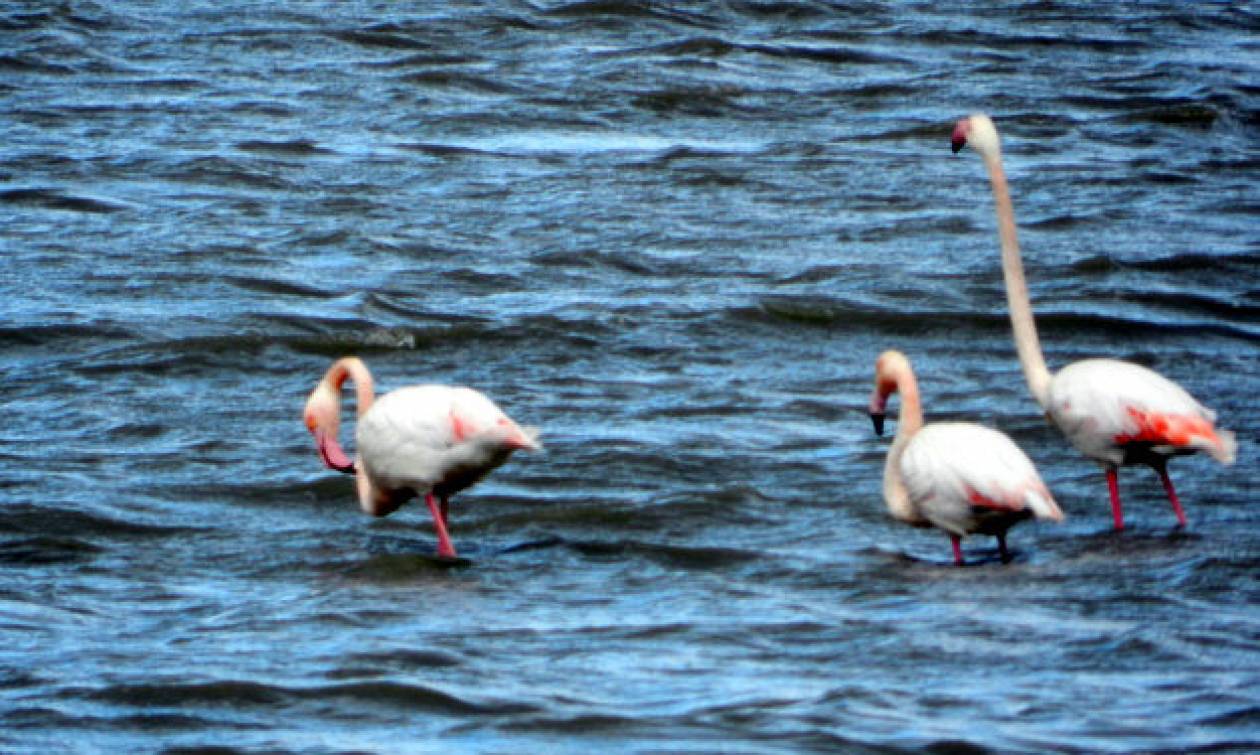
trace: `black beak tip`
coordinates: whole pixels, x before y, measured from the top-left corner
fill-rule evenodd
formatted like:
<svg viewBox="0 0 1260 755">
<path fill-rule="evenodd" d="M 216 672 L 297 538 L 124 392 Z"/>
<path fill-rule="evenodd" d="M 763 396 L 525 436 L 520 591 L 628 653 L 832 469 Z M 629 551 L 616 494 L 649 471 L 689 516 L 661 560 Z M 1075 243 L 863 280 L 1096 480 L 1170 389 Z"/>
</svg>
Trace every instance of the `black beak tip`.
<svg viewBox="0 0 1260 755">
<path fill-rule="evenodd" d="M 962 150 L 965 145 L 965 140 L 958 140 L 956 139 L 951 141 L 951 145 L 952 153 L 956 154 Z"/>
<path fill-rule="evenodd" d="M 885 415 L 881 413 L 872 413 L 870 415 L 876 435 L 882 436 L 884 432 L 885 419 Z"/>
</svg>

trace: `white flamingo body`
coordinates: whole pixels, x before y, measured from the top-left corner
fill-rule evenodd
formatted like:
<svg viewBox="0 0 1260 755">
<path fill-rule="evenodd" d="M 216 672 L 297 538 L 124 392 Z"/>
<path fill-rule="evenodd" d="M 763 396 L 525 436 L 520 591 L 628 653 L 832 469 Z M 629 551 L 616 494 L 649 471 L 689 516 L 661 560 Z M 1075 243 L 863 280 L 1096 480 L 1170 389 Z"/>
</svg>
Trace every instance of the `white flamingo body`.
<svg viewBox="0 0 1260 755">
<path fill-rule="evenodd" d="M 877 433 L 882 433 L 886 401 L 893 392 L 902 395 L 897 433 L 886 460 L 884 476 L 884 497 L 890 513 L 899 520 L 915 526 L 934 526 L 950 535 L 956 564 L 963 564 L 960 541 L 963 536 L 980 533 L 997 537 L 1002 560 L 1009 558 L 1004 537 L 1009 527 L 1029 517 L 1059 521 L 1064 517 L 1030 460 L 1008 436 L 996 430 L 972 423 L 946 422 L 924 425 L 917 383 L 908 359 L 898 351 L 887 351 L 876 361 L 876 383 L 870 409 Z"/>
<path fill-rule="evenodd" d="M 1007 181 L 1002 165 L 1000 142 L 995 126 L 988 117 L 979 113 L 957 122 L 951 141 L 955 153 L 968 144 L 982 157 L 989 174 L 995 203 L 1010 318 L 1017 352 L 1030 390 L 1049 418 L 1079 451 L 1105 465 L 1115 529 L 1124 528 L 1117 473 L 1118 465 L 1139 463 L 1152 466 L 1159 475 L 1180 526 L 1187 523 L 1167 470 L 1168 457 L 1205 451 L 1225 465 L 1234 462 L 1237 446 L 1233 432 L 1215 427 L 1215 415 L 1176 384 L 1140 365 L 1109 359 L 1091 359 L 1071 364 L 1054 374 L 1048 370 L 1040 346 L 1027 289 Z"/>
<path fill-rule="evenodd" d="M 358 459 L 373 487 L 382 490 L 410 489 L 420 494 L 433 490 L 441 496 L 449 496 L 471 485 L 502 464 L 519 445 L 508 443 L 509 439 L 521 433 L 529 434 L 510 420 L 502 410 L 483 394 L 470 388 L 441 385 L 417 385 L 398 389 L 380 397 L 358 421 L 355 434 Z M 367 513 L 378 515 L 376 498 L 360 501 Z"/>
<path fill-rule="evenodd" d="M 962 536 L 979 533 L 993 535 L 1003 532 L 1016 522 L 1034 516 L 1046 519 L 1062 518 L 1053 499 L 1029 458 L 1008 436 L 994 429 L 971 423 L 928 423 L 913 436 L 901 454 L 898 467 L 912 506 L 930 524 L 953 535 Z"/>
<path fill-rule="evenodd" d="M 304 413 L 305 424 L 315 437 L 318 450 L 327 467 L 355 475 L 361 509 L 374 516 L 387 516 L 412 497 L 423 496 L 433 518 L 439 541 L 438 555 L 448 558 L 456 557 L 447 530 L 449 496 L 472 485 L 506 461 L 514 450 L 538 450 L 537 429 L 520 427 L 484 395 L 470 388 L 430 384 L 400 388 L 376 399 L 370 374 L 362 361 L 351 357 L 336 361 L 310 395 Z M 340 389 L 347 380 L 354 381 L 357 397 L 356 462 L 350 462 L 338 442 Z"/>
<path fill-rule="evenodd" d="M 1134 453 L 1139 450 L 1163 457 L 1203 451 L 1223 460 L 1232 453 L 1213 427 L 1216 415 L 1178 385 L 1149 369 L 1132 363 L 1108 359 L 1089 359 L 1070 364 L 1053 375 L 1045 408 L 1051 420 L 1081 453 L 1104 464 L 1117 465 L 1135 462 Z"/>
</svg>

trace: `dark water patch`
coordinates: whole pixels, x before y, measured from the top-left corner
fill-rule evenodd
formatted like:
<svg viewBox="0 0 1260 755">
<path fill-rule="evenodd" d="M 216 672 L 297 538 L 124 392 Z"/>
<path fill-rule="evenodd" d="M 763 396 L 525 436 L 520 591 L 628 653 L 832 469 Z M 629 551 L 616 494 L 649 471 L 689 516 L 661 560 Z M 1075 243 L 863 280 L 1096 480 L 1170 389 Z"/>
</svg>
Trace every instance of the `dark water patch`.
<svg viewBox="0 0 1260 755">
<path fill-rule="evenodd" d="M 169 90 L 175 92 L 198 92 L 210 89 L 211 85 L 207 82 L 198 78 L 184 77 L 172 77 L 168 78 L 142 78 L 130 79 L 119 85 L 125 88 L 130 88 L 150 94 L 162 90 Z"/>
<path fill-rule="evenodd" d="M 603 51 L 597 54 L 601 56 L 630 57 L 637 58 L 641 56 L 656 56 L 668 58 L 719 58 L 739 49 L 737 45 L 721 38 L 709 36 L 695 36 L 644 47 L 623 48 L 612 51 Z"/>
<path fill-rule="evenodd" d="M 270 343 L 281 344 L 298 352 L 342 356 L 348 353 L 379 353 L 393 351 L 453 350 L 478 345 L 489 346 L 506 343 L 519 346 L 533 342 L 565 343 L 577 346 L 596 346 L 602 343 L 597 337 L 606 332 L 608 326 L 598 322 L 587 322 L 582 329 L 589 332 L 573 332 L 572 321 L 564 317 L 544 314 L 523 317 L 513 322 L 494 322 L 478 317 L 459 317 L 448 324 L 436 324 L 431 327 L 384 327 L 363 322 L 358 328 L 345 321 L 331 322 L 323 318 L 278 316 L 264 318 L 268 321 L 289 324 L 299 331 L 317 330 L 321 332 L 304 335 L 274 334 Z M 384 306 L 378 301 L 379 311 L 395 313 L 416 320 L 417 313 L 399 305 Z"/>
<path fill-rule="evenodd" d="M 843 7 L 831 7 L 807 0 L 740 0 L 730 5 L 741 17 L 797 21 L 828 19 L 834 18 L 836 14 L 863 17 L 869 14 L 877 15 L 884 6 L 878 3 L 862 2 L 847 4 Z"/>
<path fill-rule="evenodd" d="M 1198 723 L 1204 726 L 1235 727 L 1239 726 L 1256 728 L 1260 731 L 1260 706 L 1254 705 L 1244 705 L 1236 709 L 1202 719 Z M 1260 736 L 1253 740 L 1253 745 L 1260 745 Z"/>
<path fill-rule="evenodd" d="M 71 728 L 80 728 L 92 721 L 92 718 L 79 715 L 66 714 L 52 708 L 31 705 L 27 705 L 0 712 L 0 720 L 7 730 L 14 730 L 33 729 L 42 730 L 48 727 Z M 4 732 L 0 730 L 0 743 L 4 742 Z"/>
<path fill-rule="evenodd" d="M 332 151 L 318 146 L 314 141 L 307 139 L 295 139 L 293 140 L 272 141 L 262 140 L 248 140 L 236 143 L 236 147 L 242 151 L 259 153 L 298 156 L 305 156 L 330 152 Z"/>
<path fill-rule="evenodd" d="M 1210 105 L 1197 102 L 1171 102 L 1154 107 L 1144 108 L 1128 112 L 1115 118 L 1118 122 L 1136 124 L 1153 124 L 1167 126 L 1182 126 L 1206 129 L 1216 123 L 1220 116 L 1216 108 Z"/>
<path fill-rule="evenodd" d="M 49 325 L 33 325 L 13 327 L 0 327 L 0 345 L 11 346 L 45 346 L 52 345 L 69 346 L 65 342 L 82 341 L 111 341 L 129 338 L 135 335 L 113 323 L 101 323 L 90 325 L 71 324 Z"/>
<path fill-rule="evenodd" d="M 278 100 L 255 100 L 248 99 L 235 102 L 226 107 L 227 112 L 243 116 L 255 115 L 267 118 L 284 119 L 296 117 L 302 113 L 297 107 Z"/>
<path fill-rule="evenodd" d="M 683 89 L 674 88 L 635 95 L 632 101 L 635 107 L 659 114 L 672 114 L 702 117 L 717 117 L 743 108 L 738 99 L 742 93 L 738 90 L 727 91 L 711 87 Z M 673 160 L 682 155 L 672 155 Z"/>
<path fill-rule="evenodd" d="M 563 546 L 565 541 L 561 537 L 553 535 L 548 535 L 510 544 L 498 549 L 498 553 L 505 555 L 533 551 L 550 549 L 556 547 Z"/>
<path fill-rule="evenodd" d="M 606 541 L 590 540 L 567 540 L 564 544 L 582 555 L 604 560 L 612 558 L 618 560 L 629 558 L 642 558 L 668 567 L 692 570 L 721 570 L 738 566 L 761 557 L 762 553 L 734 548 L 682 546 L 628 539 Z"/>
<path fill-rule="evenodd" d="M 1150 259 L 1141 259 L 1123 262 L 1125 266 L 1133 269 L 1166 272 L 1206 271 L 1260 274 L 1260 252 L 1247 252 L 1235 254 L 1218 254 L 1191 252 Z"/>
<path fill-rule="evenodd" d="M 1231 320 L 1260 324 L 1260 306 L 1254 306 L 1220 300 L 1214 297 L 1186 292 L 1164 291 L 1132 291 L 1125 294 L 1123 299 L 1142 304 L 1147 304 L 1161 308 L 1175 310 L 1179 316 L 1189 316 L 1193 313 L 1200 315 L 1210 315 Z"/>
<path fill-rule="evenodd" d="M 883 332 L 889 334 L 919 334 L 958 329 L 999 332 L 1010 327 L 1006 314 L 986 314 L 978 312 L 951 312 L 936 310 L 913 310 L 868 302 L 850 302 L 828 297 L 800 295 L 771 295 L 761 297 L 757 308 L 736 308 L 732 313 L 739 319 L 749 319 L 775 323 L 779 322 L 812 326 L 825 326 L 843 331 Z"/>
<path fill-rule="evenodd" d="M 43 504 L 39 505 L 12 503 L 0 510 L 0 532 L 19 534 L 34 534 L 39 542 L 61 542 L 60 548 L 73 540 L 95 536 L 110 536 L 162 537 L 195 531 L 187 527 L 115 518 L 101 514 L 73 510 Z M 84 553 L 91 553 L 92 546 L 82 542 Z M 46 541 L 45 538 L 69 539 L 65 541 Z M 78 549 L 78 545 L 68 545 L 72 551 Z"/>
<path fill-rule="evenodd" d="M 347 575 L 378 582 L 387 582 L 410 581 L 418 578 L 442 574 L 454 569 L 462 569 L 474 566 L 476 562 L 472 559 L 461 556 L 453 558 L 437 556 L 436 536 L 426 552 L 420 550 L 421 546 L 413 545 L 408 547 L 408 552 L 391 552 L 377 553 L 344 569 Z"/>
<path fill-rule="evenodd" d="M 381 48 L 395 50 L 429 50 L 433 48 L 432 42 L 395 32 L 366 30 L 341 30 L 327 33 L 331 38 L 359 46 L 370 48 Z"/>
<path fill-rule="evenodd" d="M 55 210 L 101 214 L 118 212 L 129 209 L 128 205 L 102 199 L 65 193 L 61 190 L 50 188 L 26 188 L 0 191 L 0 203 L 21 206 Z"/>
<path fill-rule="evenodd" d="M 911 125 L 896 125 L 890 124 L 886 127 L 879 123 L 873 124 L 868 128 L 846 135 L 846 139 L 855 142 L 880 142 L 884 141 L 895 142 L 910 141 L 922 143 L 940 140 L 941 124 L 933 122 L 924 122 Z M 880 196 L 876 201 L 879 208 L 884 208 L 888 205 L 886 198 Z"/>
<path fill-rule="evenodd" d="M 336 684 L 323 687 L 294 689 L 290 693 L 303 700 L 329 701 L 339 701 L 376 707 L 386 706 L 408 711 L 457 716 L 504 716 L 534 713 L 539 709 L 530 703 L 488 700 L 479 701 L 457 696 L 432 687 L 394 682 L 379 681 Z"/>
<path fill-rule="evenodd" d="M 304 335 L 277 336 L 276 341 L 295 352 L 335 358 L 353 353 L 363 355 L 396 351 L 425 350 L 443 344 L 457 343 L 478 338 L 485 330 L 474 325 L 459 325 L 429 328 L 382 327 L 371 322 L 325 318 L 282 316 L 268 316 L 264 319 L 278 326 L 283 325 Z"/>
<path fill-rule="evenodd" d="M 175 162 L 155 172 L 157 177 L 169 180 L 197 184 L 206 184 L 234 188 L 244 188 L 276 190 L 287 188 L 292 184 L 287 180 L 275 175 L 276 167 L 269 165 L 258 165 L 217 155 L 208 155 Z"/>
<path fill-rule="evenodd" d="M 1148 321 L 1108 315 L 1088 313 L 1048 312 L 1036 314 L 1037 323 L 1042 332 L 1050 334 L 1061 333 L 1065 336 L 1085 334 L 1102 334 L 1116 336 L 1129 336 L 1135 332 L 1142 332 L 1145 338 L 1163 337 L 1168 338 L 1191 336 L 1213 336 L 1252 342 L 1260 341 L 1260 332 L 1231 324 L 1204 322 L 1164 322 L 1154 326 Z"/>
<path fill-rule="evenodd" d="M 111 729 L 115 727 L 141 731 L 168 732 L 204 730 L 219 725 L 219 722 L 210 718 L 178 713 L 144 713 L 113 718 L 97 723 L 108 723 Z"/>
<path fill-rule="evenodd" d="M 1133 270 L 1172 273 L 1221 273 L 1229 275 L 1260 275 L 1260 254 L 1248 252 L 1233 254 L 1222 254 L 1191 252 L 1152 258 L 1124 259 L 1113 256 L 1100 254 L 1083 257 L 1071 263 L 1068 267 L 1072 273 L 1093 276 L 1109 274 L 1119 270 Z"/>
<path fill-rule="evenodd" d="M 1041 218 L 1032 218 L 1020 222 L 1020 226 L 1024 228 L 1032 228 L 1046 230 L 1064 230 L 1086 225 L 1111 222 L 1103 213 L 1079 213 L 1051 215 Z"/>
<path fill-rule="evenodd" d="M 365 64 L 369 67 L 386 69 L 419 68 L 438 66 L 451 66 L 475 64 L 483 61 L 484 59 L 476 55 L 443 51 L 433 51 L 431 52 L 419 53 L 382 61 L 376 61 Z"/>
<path fill-rule="evenodd" d="M 772 57 L 805 60 L 842 66 L 853 65 L 892 67 L 907 65 L 909 60 L 893 55 L 852 47 L 829 45 L 810 46 L 798 45 L 767 45 L 753 44 L 745 46 L 748 51 Z"/>
<path fill-rule="evenodd" d="M 85 541 L 67 537 L 36 536 L 36 537 L 0 541 L 0 564 L 16 566 L 64 563 L 73 563 L 92 558 L 95 554 L 100 553 L 102 549 Z"/>
<path fill-rule="evenodd" d="M 24 689 L 44 683 L 44 679 L 25 669 L 6 667 L 0 667 L 0 690 Z"/>
<path fill-rule="evenodd" d="M 79 697 L 101 702 L 147 708 L 159 708 L 208 704 L 243 708 L 279 705 L 287 701 L 286 690 L 282 687 L 252 681 L 234 680 L 224 680 L 204 683 L 163 683 L 119 684 L 93 689 L 71 688 L 61 692 L 61 697 L 70 698 Z"/>
<path fill-rule="evenodd" d="M 444 88 L 478 93 L 498 95 L 520 94 L 525 90 L 504 79 L 495 79 L 470 73 L 445 69 L 406 73 L 397 77 L 400 81 L 425 87 Z"/>
<path fill-rule="evenodd" d="M 176 746 L 167 746 L 160 750 L 161 755 L 255 755 L 260 751 L 252 747 L 240 748 L 224 745 L 178 745 Z M 275 748 L 272 752 L 277 753 L 286 752 Z"/>
<path fill-rule="evenodd" d="M 931 29 L 907 34 L 907 38 L 929 44 L 973 50 L 1034 51 L 1044 55 L 1049 47 L 1062 51 L 1077 50 L 1104 53 L 1122 53 L 1132 50 L 1141 50 L 1147 46 L 1146 42 L 1134 39 L 1099 37 L 1093 37 L 1080 34 L 1058 36 L 1054 35 L 1013 33 L 1006 31 L 998 32 L 986 30 L 953 28 L 948 30 L 942 29 Z"/>
<path fill-rule="evenodd" d="M 70 688 L 59 695 L 64 698 L 82 698 L 105 703 L 154 709 L 206 705 L 245 709 L 263 708 L 305 702 L 366 706 L 378 711 L 382 707 L 411 712 L 453 716 L 504 716 L 537 712 L 536 706 L 521 702 L 487 700 L 479 701 L 454 695 L 432 687 L 388 681 L 354 682 L 308 687 L 276 685 L 244 680 L 221 680 L 201 683 L 161 683 L 117 684 L 94 689 Z"/>
<path fill-rule="evenodd" d="M 610 734 L 620 732 L 626 732 L 644 727 L 645 723 L 632 717 L 608 714 L 580 714 L 568 716 L 559 716 L 552 714 L 516 718 L 500 724 L 498 729 L 509 732 L 532 733 L 546 732 L 563 735 Z"/>
<path fill-rule="evenodd" d="M 416 151 L 432 157 L 443 158 L 471 157 L 480 155 L 493 154 L 492 151 L 469 146 L 437 143 L 401 143 L 395 146 L 401 149 Z"/>
<path fill-rule="evenodd" d="M 610 19 L 628 20 L 649 19 L 665 21 L 685 26 L 708 28 L 713 27 L 713 20 L 707 15 L 699 12 L 673 7 L 667 7 L 645 0 L 582 0 L 549 8 L 539 13 L 543 17 L 583 20 Z"/>
<path fill-rule="evenodd" d="M 132 343 L 102 350 L 80 358 L 70 369 L 83 376 L 99 376 L 140 372 L 151 375 L 184 376 L 221 368 L 229 364 L 239 364 L 254 370 L 259 368 L 257 354 L 275 344 L 277 339 L 262 332 L 243 332 L 238 335 L 190 337 Z"/>
<path fill-rule="evenodd" d="M 327 299 L 334 295 L 332 291 L 304 283 L 280 279 L 273 276 L 263 277 L 257 277 L 226 275 L 221 279 L 242 290 L 257 292 L 270 295 L 287 296 L 302 298 Z"/>
<path fill-rule="evenodd" d="M 339 663 L 349 666 L 355 664 L 362 664 L 373 667 L 407 670 L 435 668 L 448 668 L 460 666 L 464 661 L 457 655 L 439 650 L 394 649 L 390 651 L 355 653 L 343 659 L 339 659 Z"/>
<path fill-rule="evenodd" d="M 621 529 L 639 522 L 638 508 L 620 501 L 587 499 L 581 504 L 556 505 L 512 513 L 499 514 L 495 522 L 502 527 L 561 527 L 603 529 Z"/>
<path fill-rule="evenodd" d="M 995 753 L 1002 752 L 1002 750 L 995 750 L 978 743 L 963 739 L 943 738 L 926 743 L 923 747 L 924 752 L 940 755 L 988 755 Z"/>
<path fill-rule="evenodd" d="M 0 54 L 0 70 L 7 70 L 13 72 L 47 74 L 62 76 L 68 76 L 78 73 L 78 69 L 73 66 L 46 60 L 40 57 L 29 54 Z"/>
</svg>

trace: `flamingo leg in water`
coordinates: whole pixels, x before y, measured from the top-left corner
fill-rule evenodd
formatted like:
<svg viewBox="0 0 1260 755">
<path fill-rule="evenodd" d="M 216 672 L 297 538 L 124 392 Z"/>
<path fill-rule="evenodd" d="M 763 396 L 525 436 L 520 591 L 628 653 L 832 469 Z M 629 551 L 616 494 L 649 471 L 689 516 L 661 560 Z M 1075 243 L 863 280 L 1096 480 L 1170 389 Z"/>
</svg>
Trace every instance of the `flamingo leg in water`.
<svg viewBox="0 0 1260 755">
<path fill-rule="evenodd" d="M 449 527 L 449 498 L 445 496 L 440 498 L 440 510 L 443 524 Z"/>
<path fill-rule="evenodd" d="M 1007 563 L 1011 560 L 1006 543 L 1005 533 L 996 534 L 999 550 L 1000 559 L 1002 563 Z"/>
<path fill-rule="evenodd" d="M 1114 530 L 1124 530 L 1123 516 L 1119 494 L 1117 469 L 1113 466 L 1109 466 L 1106 470 L 1106 475 L 1109 489 L 1114 525 Z"/>
<path fill-rule="evenodd" d="M 954 557 L 955 566 L 963 566 L 964 562 L 961 549 L 960 538 L 958 535 L 950 534 L 950 538 Z"/>
<path fill-rule="evenodd" d="M 438 556 L 442 558 L 456 558 L 456 553 L 449 537 L 443 512 L 440 510 L 433 494 L 430 492 L 425 495 L 426 504 L 433 518 L 438 537 Z"/>
<path fill-rule="evenodd" d="M 1179 526 L 1186 527 L 1187 521 L 1172 482 L 1168 474 L 1166 462 L 1162 461 L 1155 466 L 1173 509 L 1178 520 Z"/>
</svg>

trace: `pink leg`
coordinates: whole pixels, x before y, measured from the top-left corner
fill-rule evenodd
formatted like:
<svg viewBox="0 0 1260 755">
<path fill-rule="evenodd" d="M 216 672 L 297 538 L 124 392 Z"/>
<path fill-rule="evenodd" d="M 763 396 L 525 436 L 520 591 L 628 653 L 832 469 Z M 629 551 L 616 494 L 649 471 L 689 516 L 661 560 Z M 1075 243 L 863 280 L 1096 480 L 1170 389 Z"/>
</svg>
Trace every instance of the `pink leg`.
<svg viewBox="0 0 1260 755">
<path fill-rule="evenodd" d="M 963 566 L 964 562 L 960 542 L 960 537 L 956 535 L 950 534 L 951 543 L 954 557 L 955 566 Z"/>
<path fill-rule="evenodd" d="M 456 558 L 456 554 L 448 534 L 445 519 L 433 495 L 430 491 L 425 497 L 426 503 L 433 519 L 438 538 L 438 556 L 442 558 Z"/>
<path fill-rule="evenodd" d="M 1114 525 L 1114 529 L 1118 531 L 1124 529 L 1123 515 L 1119 493 L 1117 468 L 1113 466 L 1109 466 L 1106 470 L 1106 475 L 1109 489 Z"/>
<path fill-rule="evenodd" d="M 1187 521 L 1172 482 L 1168 474 L 1166 463 L 1161 463 L 1155 467 L 1160 477 L 1178 521 L 1180 527 L 1186 527 Z"/>
</svg>

